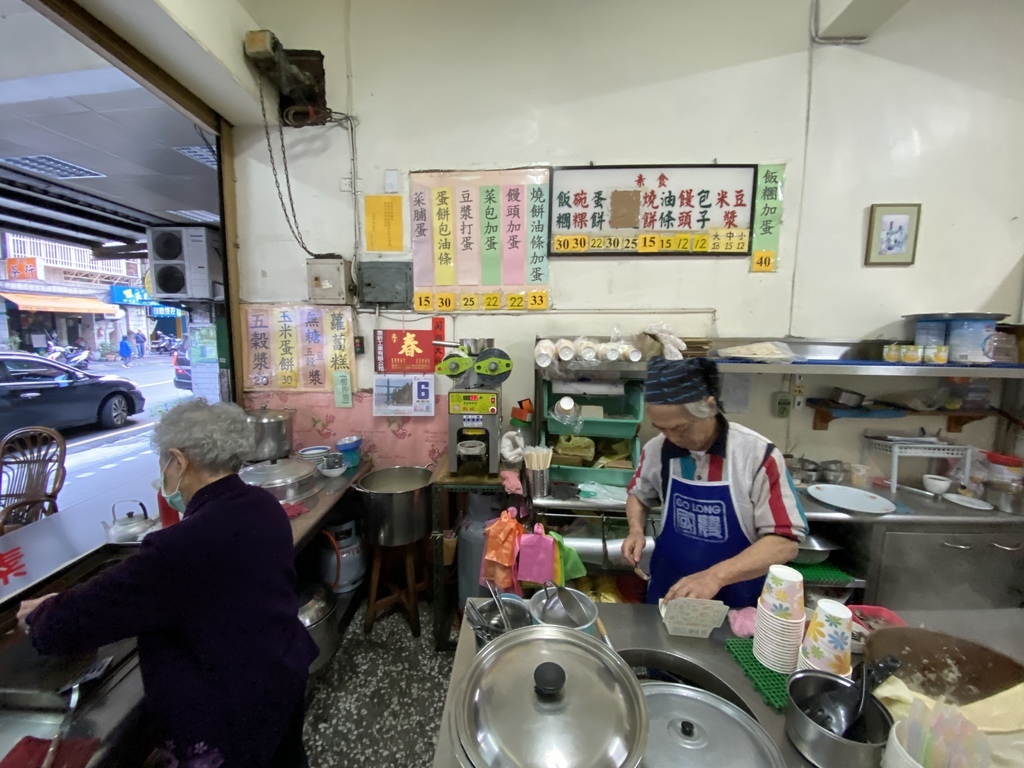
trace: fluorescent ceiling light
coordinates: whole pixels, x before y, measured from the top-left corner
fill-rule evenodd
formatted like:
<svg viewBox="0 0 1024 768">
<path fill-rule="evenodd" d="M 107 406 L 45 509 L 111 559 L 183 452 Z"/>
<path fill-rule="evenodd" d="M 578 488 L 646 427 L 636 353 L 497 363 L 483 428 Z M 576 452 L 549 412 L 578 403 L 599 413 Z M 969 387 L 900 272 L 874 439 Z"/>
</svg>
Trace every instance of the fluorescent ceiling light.
<svg viewBox="0 0 1024 768">
<path fill-rule="evenodd" d="M 217 169 L 218 166 L 216 154 L 210 148 L 205 145 L 174 147 L 175 150 L 200 163 L 213 169 Z"/>
<path fill-rule="evenodd" d="M 92 178 L 104 178 L 106 175 L 45 155 L 0 158 L 0 163 L 26 171 L 62 180 Z"/>
<path fill-rule="evenodd" d="M 178 210 L 174 211 L 166 211 L 169 213 L 184 218 L 203 223 L 219 223 L 220 219 L 219 215 L 214 213 L 203 210 Z"/>
</svg>

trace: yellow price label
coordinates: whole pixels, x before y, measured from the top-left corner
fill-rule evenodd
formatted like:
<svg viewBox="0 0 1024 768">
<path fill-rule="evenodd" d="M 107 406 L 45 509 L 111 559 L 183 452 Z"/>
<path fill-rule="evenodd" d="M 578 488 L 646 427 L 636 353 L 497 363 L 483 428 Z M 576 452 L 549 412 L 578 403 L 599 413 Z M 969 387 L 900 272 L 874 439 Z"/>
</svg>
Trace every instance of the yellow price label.
<svg viewBox="0 0 1024 768">
<path fill-rule="evenodd" d="M 501 292 L 494 292 L 492 293 L 486 293 L 481 296 L 483 309 L 489 311 L 501 309 Z"/>
<path fill-rule="evenodd" d="M 671 251 L 675 250 L 674 245 L 674 238 L 670 236 L 658 236 L 658 251 Z"/>
<path fill-rule="evenodd" d="M 552 251 L 557 252 L 567 252 L 571 250 L 570 246 L 571 244 L 570 236 L 554 236 L 552 243 Z"/>
<path fill-rule="evenodd" d="M 659 249 L 659 236 L 652 234 L 647 234 L 643 235 L 639 235 L 637 239 L 637 251 L 642 253 L 647 252 L 657 252 Z"/>
<path fill-rule="evenodd" d="M 584 252 L 588 250 L 589 246 L 589 237 L 586 235 L 574 235 L 569 237 L 570 243 L 569 252 Z"/>
<path fill-rule="evenodd" d="M 752 254 L 751 263 L 751 272 L 777 272 L 776 261 L 776 253 L 773 251 L 756 251 Z"/>
<path fill-rule="evenodd" d="M 432 293 L 428 291 L 416 291 L 414 294 L 414 310 L 420 312 L 429 312 L 433 311 L 434 305 L 434 297 Z"/>
<path fill-rule="evenodd" d="M 531 311 L 539 311 L 548 310 L 549 292 L 546 288 L 542 290 L 533 290 L 528 292 L 527 297 L 527 309 Z"/>
<path fill-rule="evenodd" d="M 505 296 L 506 309 L 510 311 L 522 311 L 525 309 L 526 297 L 524 293 L 507 293 Z"/>
<path fill-rule="evenodd" d="M 445 293 L 436 293 L 434 296 L 434 304 L 437 311 L 454 311 L 456 308 L 456 295 L 452 292 L 447 292 Z"/>
<path fill-rule="evenodd" d="M 710 237 L 706 234 L 695 234 L 692 239 L 692 251 L 700 253 L 708 252 L 710 243 Z"/>
<path fill-rule="evenodd" d="M 460 294 L 459 301 L 459 309 L 463 311 L 474 311 L 480 308 L 479 295 L 474 293 L 472 294 Z"/>
<path fill-rule="evenodd" d="M 677 251 L 689 252 L 691 249 L 691 235 L 687 233 L 685 234 L 681 234 L 675 235 L 672 239 L 672 250 Z"/>
</svg>

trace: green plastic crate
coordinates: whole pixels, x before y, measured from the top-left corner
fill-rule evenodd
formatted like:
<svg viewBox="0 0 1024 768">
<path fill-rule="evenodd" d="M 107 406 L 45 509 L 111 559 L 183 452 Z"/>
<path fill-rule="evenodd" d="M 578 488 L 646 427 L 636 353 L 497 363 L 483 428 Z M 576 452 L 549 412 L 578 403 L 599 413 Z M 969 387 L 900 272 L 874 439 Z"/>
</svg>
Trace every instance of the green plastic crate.
<svg viewBox="0 0 1024 768">
<path fill-rule="evenodd" d="M 634 469 L 596 468 L 558 465 L 552 464 L 550 468 L 551 482 L 568 482 L 579 484 L 590 482 L 595 482 L 611 486 L 626 487 L 634 475 L 635 467 L 639 465 L 640 441 L 635 436 L 632 441 L 631 455 Z M 542 444 L 547 444 L 547 435 L 542 433 Z"/>
<path fill-rule="evenodd" d="M 594 396 L 570 395 L 577 404 L 584 405 L 598 405 L 605 409 L 606 418 L 598 419 L 583 419 L 583 429 L 578 434 L 589 437 L 628 438 L 636 435 L 644 415 L 643 385 L 631 382 L 626 385 L 625 394 L 621 396 Z M 550 382 L 545 382 L 542 407 L 547 431 L 553 434 L 577 434 L 570 426 L 559 422 L 551 416 L 551 407 L 554 401 Z"/>
</svg>

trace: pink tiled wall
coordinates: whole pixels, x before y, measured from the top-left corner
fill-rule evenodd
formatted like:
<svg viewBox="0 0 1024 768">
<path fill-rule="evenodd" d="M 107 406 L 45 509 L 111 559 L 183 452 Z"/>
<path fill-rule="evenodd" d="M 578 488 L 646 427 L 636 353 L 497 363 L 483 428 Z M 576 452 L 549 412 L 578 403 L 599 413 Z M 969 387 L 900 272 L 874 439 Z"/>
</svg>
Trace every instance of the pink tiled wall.
<svg viewBox="0 0 1024 768">
<path fill-rule="evenodd" d="M 371 457 L 375 468 L 416 465 L 421 466 L 435 461 L 448 448 L 446 404 L 440 396 L 435 396 L 435 415 L 431 417 L 374 417 L 372 413 L 372 396 L 370 392 L 358 391 L 353 393 L 353 408 L 335 408 L 333 393 L 288 393 L 278 391 L 267 393 L 246 393 L 244 408 L 294 409 L 296 413 L 293 422 L 293 446 L 295 450 L 313 445 L 333 445 L 338 439 L 350 435 L 359 435 L 364 438 L 362 455 Z"/>
</svg>

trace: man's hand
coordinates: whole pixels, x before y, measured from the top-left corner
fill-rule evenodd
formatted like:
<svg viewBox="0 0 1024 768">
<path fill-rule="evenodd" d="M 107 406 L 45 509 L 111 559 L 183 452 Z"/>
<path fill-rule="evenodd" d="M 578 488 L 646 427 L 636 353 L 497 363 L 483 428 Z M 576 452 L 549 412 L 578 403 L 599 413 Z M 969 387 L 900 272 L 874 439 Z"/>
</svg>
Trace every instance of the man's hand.
<svg viewBox="0 0 1024 768">
<path fill-rule="evenodd" d="M 51 593 L 34 600 L 28 600 L 21 602 L 17 613 L 17 617 L 19 628 L 28 635 L 29 630 L 29 626 L 27 622 L 27 617 L 40 605 L 47 600 L 56 595 L 56 593 Z"/>
<path fill-rule="evenodd" d="M 624 540 L 621 546 L 621 551 L 625 559 L 631 566 L 636 567 L 639 563 L 646 544 L 646 535 L 642 532 L 631 532 Z"/>
<path fill-rule="evenodd" d="M 686 597 L 702 599 L 713 599 L 725 585 L 721 580 L 712 574 L 710 570 L 705 570 L 680 579 L 669 589 L 664 598 L 666 602 L 679 597 Z"/>
</svg>

